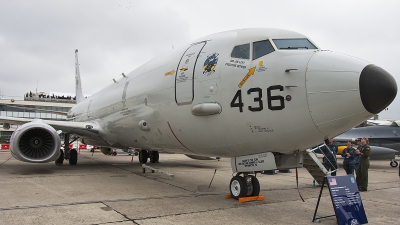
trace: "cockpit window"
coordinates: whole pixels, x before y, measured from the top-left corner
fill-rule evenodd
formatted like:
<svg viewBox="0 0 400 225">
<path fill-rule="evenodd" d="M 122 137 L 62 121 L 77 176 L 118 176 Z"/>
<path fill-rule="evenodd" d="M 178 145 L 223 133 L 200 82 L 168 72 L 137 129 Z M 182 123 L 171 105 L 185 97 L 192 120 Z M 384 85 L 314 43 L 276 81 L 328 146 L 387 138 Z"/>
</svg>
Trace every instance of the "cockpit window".
<svg viewBox="0 0 400 225">
<path fill-rule="evenodd" d="M 250 43 L 246 44 L 235 46 L 231 54 L 231 57 L 235 58 L 248 59 L 250 58 Z"/>
<path fill-rule="evenodd" d="M 400 121 L 393 121 L 391 125 L 389 126 L 394 127 L 399 127 L 399 123 Z"/>
<path fill-rule="evenodd" d="M 317 47 L 312 44 L 308 39 L 304 38 L 299 38 L 295 39 L 273 39 L 273 41 L 278 49 L 283 50 L 287 50 L 306 49 L 317 49 Z"/>
<path fill-rule="evenodd" d="M 269 40 L 264 40 L 262 41 L 254 42 L 253 45 L 253 60 L 254 60 L 270 53 L 274 51 L 275 51 Z"/>
</svg>

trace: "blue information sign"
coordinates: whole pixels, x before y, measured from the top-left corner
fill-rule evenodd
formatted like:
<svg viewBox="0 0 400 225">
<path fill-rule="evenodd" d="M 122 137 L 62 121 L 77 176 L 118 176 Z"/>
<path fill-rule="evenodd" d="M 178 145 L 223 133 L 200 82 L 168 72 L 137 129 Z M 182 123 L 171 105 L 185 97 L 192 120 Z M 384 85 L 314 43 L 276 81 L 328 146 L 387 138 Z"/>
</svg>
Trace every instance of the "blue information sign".
<svg viewBox="0 0 400 225">
<path fill-rule="evenodd" d="M 328 176 L 328 185 L 331 197 L 337 220 L 339 225 L 353 225 L 364 224 L 368 223 L 358 188 L 355 179 L 353 175 L 346 175 L 342 176 Z"/>
</svg>

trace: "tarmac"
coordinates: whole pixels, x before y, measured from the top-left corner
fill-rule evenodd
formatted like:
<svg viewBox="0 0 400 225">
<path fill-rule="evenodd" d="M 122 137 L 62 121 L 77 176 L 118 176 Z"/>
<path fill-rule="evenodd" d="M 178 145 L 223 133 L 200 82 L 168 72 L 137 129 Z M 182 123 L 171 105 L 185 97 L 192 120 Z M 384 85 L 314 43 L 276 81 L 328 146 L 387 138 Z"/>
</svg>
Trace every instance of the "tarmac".
<svg viewBox="0 0 400 225">
<path fill-rule="evenodd" d="M 306 169 L 298 168 L 298 190 L 296 183 L 296 170 L 292 170 L 288 173 L 279 172 L 273 175 L 257 174 L 262 189 L 260 194 L 266 198 L 262 201 L 241 203 L 232 199 L 225 199 L 225 194 L 229 194 L 229 183 L 232 176 L 229 159 L 203 161 L 190 159 L 183 155 L 171 154 L 160 154 L 160 163 L 146 165 L 174 174 L 173 178 L 161 173 L 142 172 L 137 156 L 133 157 L 121 152 L 116 156 L 107 156 L 97 151 L 93 154 L 87 151 L 81 151 L 78 157 L 78 165 L 70 166 L 66 160 L 63 166 L 56 166 L 54 162 L 41 164 L 24 163 L 12 158 L 9 152 L 2 151 L 0 155 L 0 224 L 172 224 L 311 224 L 320 191 L 320 186 L 313 186 L 313 179 Z M 369 178 L 369 187 L 367 192 L 360 193 L 369 224 L 400 224 L 400 185 L 399 168 L 391 168 L 388 161 L 370 161 Z M 317 216 L 335 215 L 328 188 L 324 188 Z M 319 220 L 321 224 L 337 224 L 335 216 Z M 337 175 L 346 175 L 342 167 L 340 156 L 338 160 L 340 168 Z M 305 202 L 301 200 L 299 193 L 304 198 Z"/>
</svg>

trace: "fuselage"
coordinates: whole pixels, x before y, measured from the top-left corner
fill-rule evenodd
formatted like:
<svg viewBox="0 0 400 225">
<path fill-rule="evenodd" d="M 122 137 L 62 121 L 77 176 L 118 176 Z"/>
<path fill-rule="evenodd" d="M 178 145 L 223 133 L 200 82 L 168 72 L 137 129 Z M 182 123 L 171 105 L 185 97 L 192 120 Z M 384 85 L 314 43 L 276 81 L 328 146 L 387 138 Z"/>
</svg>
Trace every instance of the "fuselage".
<svg viewBox="0 0 400 225">
<path fill-rule="evenodd" d="M 303 150 L 320 143 L 325 139 L 336 136 L 371 117 L 374 111 L 381 107 L 365 106 L 371 101 L 360 94 L 360 90 L 367 86 L 360 87 L 362 74 L 370 63 L 356 58 L 319 49 L 312 41 L 302 34 L 286 30 L 261 28 L 229 31 L 208 36 L 199 39 L 190 44 L 157 57 L 128 74 L 72 108 L 68 117 L 75 121 L 90 121 L 98 124 L 101 128 L 98 136 L 83 137 L 84 142 L 88 144 L 121 148 L 129 147 L 190 154 L 229 157 L 268 152 L 278 152 L 284 154 L 290 154 L 297 150 Z"/>
</svg>

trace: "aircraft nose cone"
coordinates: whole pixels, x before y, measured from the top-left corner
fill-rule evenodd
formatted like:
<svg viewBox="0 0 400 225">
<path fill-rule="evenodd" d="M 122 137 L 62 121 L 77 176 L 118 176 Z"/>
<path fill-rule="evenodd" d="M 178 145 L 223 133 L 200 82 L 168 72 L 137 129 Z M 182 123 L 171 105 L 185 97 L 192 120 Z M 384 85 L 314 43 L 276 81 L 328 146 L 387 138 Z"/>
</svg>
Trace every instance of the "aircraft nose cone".
<svg viewBox="0 0 400 225">
<path fill-rule="evenodd" d="M 371 113 L 376 114 L 380 112 L 384 109 L 393 101 L 397 94 L 397 85 L 395 80 L 388 72 L 377 66 L 370 64 L 363 69 L 360 75 L 359 84 L 361 100 L 366 110 Z"/>
</svg>

